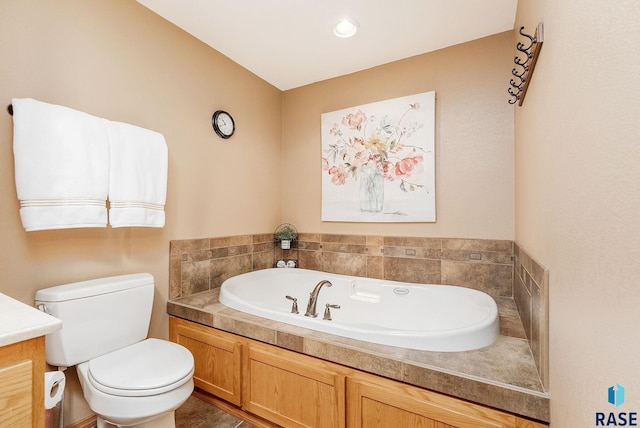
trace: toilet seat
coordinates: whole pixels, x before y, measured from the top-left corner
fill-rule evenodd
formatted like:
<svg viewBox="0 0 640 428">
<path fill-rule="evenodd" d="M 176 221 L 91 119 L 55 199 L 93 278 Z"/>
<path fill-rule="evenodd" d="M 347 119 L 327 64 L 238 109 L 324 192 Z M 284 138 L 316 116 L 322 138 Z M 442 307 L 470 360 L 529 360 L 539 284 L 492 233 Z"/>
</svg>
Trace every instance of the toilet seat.
<svg viewBox="0 0 640 428">
<path fill-rule="evenodd" d="M 151 338 L 98 357 L 88 362 L 88 379 L 93 387 L 102 392 L 113 395 L 127 397 L 148 396 L 160 394 L 172 390 L 189 381 L 194 373 L 194 362 L 192 354 L 185 348 L 172 342 Z"/>
</svg>

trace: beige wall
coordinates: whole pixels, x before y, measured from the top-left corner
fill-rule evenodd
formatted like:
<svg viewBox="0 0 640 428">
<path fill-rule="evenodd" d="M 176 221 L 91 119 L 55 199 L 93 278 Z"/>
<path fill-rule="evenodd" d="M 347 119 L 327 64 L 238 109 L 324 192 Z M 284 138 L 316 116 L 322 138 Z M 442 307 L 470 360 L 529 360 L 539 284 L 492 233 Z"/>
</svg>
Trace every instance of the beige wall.
<svg viewBox="0 0 640 428">
<path fill-rule="evenodd" d="M 0 150 L 0 213 L 2 291 L 25 302 L 33 302 L 34 291 L 45 286 L 97 276 L 148 270 L 156 277 L 157 290 L 163 298 L 167 295 L 169 239 L 269 231 L 280 221 L 279 181 L 281 121 L 281 92 L 135 2 L 123 0 L 43 2 L 2 0 L 0 4 Z M 169 149 L 169 178 L 165 228 L 85 229 L 27 232 L 21 227 L 13 173 L 12 119 L 4 110 L 13 97 L 31 97 L 81 110 L 101 117 L 128 122 L 164 133 Z M 211 115 L 219 107 L 235 115 L 237 133 L 227 142 L 216 136 L 211 126 Z M 157 333 L 166 330 L 155 325 L 153 331 Z"/>
<path fill-rule="evenodd" d="M 168 292 L 169 240 L 183 238 L 271 231 L 280 220 L 281 92 L 132 0 L 67 0 L 63 1 L 19 0 L 0 0 L 0 243 L 0 292 L 32 305 L 36 289 L 67 282 L 117 274 L 148 271 L 156 277 L 156 294 L 151 335 L 165 337 L 167 333 L 166 299 Z M 135 124 L 163 133 L 169 148 L 169 181 L 165 229 L 85 229 L 25 232 L 20 223 L 14 176 L 12 146 L 12 119 L 4 110 L 13 97 L 30 97 L 75 108 L 94 115 Z M 219 107 L 233 114 L 237 124 L 236 134 L 228 141 L 217 138 L 211 126 L 211 115 Z M 70 409 L 66 423 L 71 423 L 86 415 L 81 396 L 70 394 L 67 404 Z"/>
<path fill-rule="evenodd" d="M 596 1 L 519 0 L 516 26 L 532 30 L 540 20 L 545 24 L 546 38 L 523 108 L 516 108 L 516 243 L 550 269 L 550 365 L 551 419 L 553 428 L 595 427 L 595 412 L 640 412 L 640 382 L 638 333 L 640 292 L 640 143 L 640 91 L 637 86 L 640 57 L 635 54 L 640 34 L 640 6 L 636 0 L 606 2 Z M 627 403 L 617 409 L 607 403 L 607 388 L 616 382 L 626 387 Z"/>
<path fill-rule="evenodd" d="M 514 239 L 513 130 L 513 107 L 507 103 L 509 97 L 506 91 L 512 66 L 513 32 L 507 32 L 490 37 L 284 92 L 283 107 L 283 220 L 295 224 L 299 230 L 310 232 L 382 235 Z M 436 223 L 377 224 L 321 222 L 321 169 L 320 114 L 368 103 L 427 91 L 436 91 Z"/>
</svg>

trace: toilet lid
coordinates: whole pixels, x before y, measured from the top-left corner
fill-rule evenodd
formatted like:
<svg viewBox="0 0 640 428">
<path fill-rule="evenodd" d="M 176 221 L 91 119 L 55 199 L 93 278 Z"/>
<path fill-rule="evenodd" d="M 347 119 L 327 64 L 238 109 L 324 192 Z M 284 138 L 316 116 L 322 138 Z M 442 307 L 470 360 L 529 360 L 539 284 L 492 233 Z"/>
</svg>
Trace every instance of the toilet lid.
<svg viewBox="0 0 640 428">
<path fill-rule="evenodd" d="M 194 373 L 194 360 L 190 351 L 180 345 L 168 341 L 156 339 L 147 339 L 135 344 L 96 358 L 88 362 L 88 369 L 89 379 L 94 387 L 102 391 L 113 395 L 132 396 L 155 395 L 172 389 L 188 381 Z"/>
</svg>

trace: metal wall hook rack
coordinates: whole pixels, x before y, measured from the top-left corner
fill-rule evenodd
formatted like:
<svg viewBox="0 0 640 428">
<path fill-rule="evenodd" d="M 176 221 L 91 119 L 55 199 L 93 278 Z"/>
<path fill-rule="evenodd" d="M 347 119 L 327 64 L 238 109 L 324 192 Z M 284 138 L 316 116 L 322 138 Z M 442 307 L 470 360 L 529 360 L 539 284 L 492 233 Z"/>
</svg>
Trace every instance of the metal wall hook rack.
<svg viewBox="0 0 640 428">
<path fill-rule="evenodd" d="M 512 98 L 508 102 L 512 104 L 518 103 L 519 107 L 522 105 L 544 40 L 544 27 L 541 21 L 537 27 L 533 37 L 523 32 L 524 26 L 520 27 L 519 34 L 527 39 L 524 43 L 519 41 L 516 45 L 516 49 L 524 54 L 524 60 L 521 54 L 515 55 L 514 62 L 517 66 L 512 70 L 512 74 L 515 78 L 510 80 L 510 85 L 508 92 Z"/>
</svg>

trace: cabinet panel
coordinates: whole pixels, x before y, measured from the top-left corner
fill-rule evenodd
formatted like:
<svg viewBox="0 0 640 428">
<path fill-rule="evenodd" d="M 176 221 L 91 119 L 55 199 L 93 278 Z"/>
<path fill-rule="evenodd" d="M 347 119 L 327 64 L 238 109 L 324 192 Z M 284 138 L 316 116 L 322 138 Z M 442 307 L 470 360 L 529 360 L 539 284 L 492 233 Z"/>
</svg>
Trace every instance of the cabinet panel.
<svg viewBox="0 0 640 428">
<path fill-rule="evenodd" d="M 515 428 L 515 416 L 497 411 L 393 381 L 382 379 L 377 379 L 364 375 L 358 375 L 349 379 L 347 385 L 348 397 L 348 427 L 353 428 L 370 428 L 394 426 L 429 428 Z"/>
<path fill-rule="evenodd" d="M 11 366 L 0 368 L 0 426 L 28 427 L 32 425 L 32 360 L 26 360 Z"/>
<path fill-rule="evenodd" d="M 241 384 L 242 342 L 231 335 L 222 333 L 214 329 L 175 318 L 170 318 L 170 340 L 184 346 L 192 352 L 195 362 L 194 382 L 195 386 L 235 405 L 241 405 Z"/>
<path fill-rule="evenodd" d="M 243 374 L 244 382 L 243 409 L 278 424 L 289 427 L 301 427 L 336 428 L 345 426 L 345 375 L 339 367 L 325 362 L 284 350 L 263 348 L 252 343 L 245 357 Z"/>
<path fill-rule="evenodd" d="M 371 399 L 363 396 L 361 405 L 362 427 L 391 427 L 396 426 L 410 428 L 453 428 L 452 425 L 445 424 L 429 418 L 424 417 L 418 414 Z"/>
<path fill-rule="evenodd" d="M 44 416 L 44 389 L 45 355 L 45 338 L 43 336 L 8 345 L 0 348 L 0 427 L 24 427 L 43 428 L 45 423 Z"/>
</svg>

